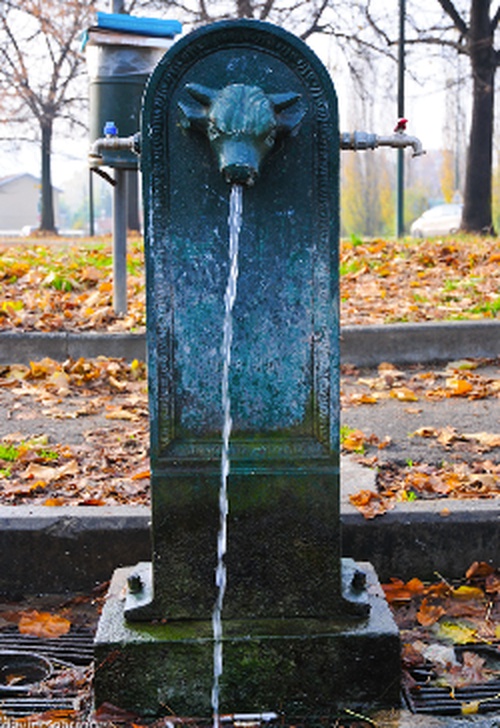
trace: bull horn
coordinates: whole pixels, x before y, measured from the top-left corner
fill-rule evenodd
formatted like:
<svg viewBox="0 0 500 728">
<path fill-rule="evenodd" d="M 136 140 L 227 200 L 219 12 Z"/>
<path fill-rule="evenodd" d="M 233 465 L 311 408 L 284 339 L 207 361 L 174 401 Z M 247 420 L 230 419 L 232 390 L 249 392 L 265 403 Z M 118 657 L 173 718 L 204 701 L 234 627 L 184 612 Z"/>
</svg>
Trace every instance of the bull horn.
<svg viewBox="0 0 500 728">
<path fill-rule="evenodd" d="M 187 83 L 185 88 L 193 98 L 205 106 L 209 106 L 215 98 L 217 91 L 208 87 L 195 83 Z"/>
<path fill-rule="evenodd" d="M 286 92 L 282 93 L 269 94 L 269 98 L 272 104 L 273 104 L 274 110 L 278 113 L 288 108 L 298 101 L 301 97 L 301 94 L 294 92 Z"/>
</svg>

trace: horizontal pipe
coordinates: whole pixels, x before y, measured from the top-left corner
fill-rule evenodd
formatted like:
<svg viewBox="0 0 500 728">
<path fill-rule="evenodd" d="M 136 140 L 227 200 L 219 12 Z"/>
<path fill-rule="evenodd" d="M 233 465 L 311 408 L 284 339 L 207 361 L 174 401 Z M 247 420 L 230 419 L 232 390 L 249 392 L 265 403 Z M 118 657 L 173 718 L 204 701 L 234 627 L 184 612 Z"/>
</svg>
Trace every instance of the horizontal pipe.
<svg viewBox="0 0 500 728">
<path fill-rule="evenodd" d="M 102 151 L 131 151 L 140 156 L 141 138 L 139 133 L 127 137 L 110 136 L 96 139 L 91 146 L 89 153 L 89 160 L 90 166 L 99 165 L 102 161 Z"/>
<path fill-rule="evenodd" d="M 369 149 L 374 149 L 383 146 L 398 148 L 412 147 L 414 157 L 425 154 L 421 142 L 417 137 L 409 136 L 402 132 L 397 132 L 391 135 L 381 136 L 373 133 L 358 131 L 352 132 L 342 132 L 340 135 L 340 149 L 359 151 Z"/>
</svg>

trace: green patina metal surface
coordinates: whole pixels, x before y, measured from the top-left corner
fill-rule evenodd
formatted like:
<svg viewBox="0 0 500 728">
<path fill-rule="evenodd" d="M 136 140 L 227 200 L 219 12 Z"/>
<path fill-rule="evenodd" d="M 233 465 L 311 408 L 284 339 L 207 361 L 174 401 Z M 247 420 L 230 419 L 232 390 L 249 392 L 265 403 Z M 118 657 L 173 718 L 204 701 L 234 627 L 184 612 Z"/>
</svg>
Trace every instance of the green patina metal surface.
<svg viewBox="0 0 500 728">
<path fill-rule="evenodd" d="M 332 715 L 336 705 L 352 701 L 397 702 L 399 690 L 399 638 L 373 574 L 369 590 L 364 590 L 354 568 L 342 569 L 339 506 L 339 343 L 338 304 L 339 137 L 335 90 L 325 68 L 303 42 L 282 30 L 253 20 L 215 24 L 181 39 L 160 62 L 148 85 L 142 116 L 142 159 L 146 236 L 149 391 L 151 419 L 152 516 L 153 565 L 137 565 L 125 605 L 122 582 L 109 597 L 96 640 L 96 702 L 107 700 L 150 715 L 172 710 L 178 715 L 210 712 L 212 657 L 211 617 L 216 595 L 214 577 L 218 526 L 222 416 L 221 392 L 224 295 L 228 273 L 229 178 L 245 184 L 229 385 L 233 423 L 230 448 L 227 585 L 224 601 L 224 669 L 221 685 L 221 706 L 228 712 L 282 709 L 290 716 Z M 216 102 L 257 97 L 263 105 L 253 121 L 247 108 L 217 110 Z M 223 139 L 215 140 L 210 124 L 243 146 L 228 163 Z M 273 143 L 262 153 L 263 128 L 272 131 Z"/>
<path fill-rule="evenodd" d="M 159 64 L 150 81 L 144 103 L 142 166 L 145 198 L 152 463 L 155 613 L 159 616 L 209 618 L 214 600 L 213 576 L 218 518 L 219 457 L 222 423 L 221 395 L 223 299 L 228 271 L 228 231 L 229 187 L 220 171 L 220 159 L 206 135 L 185 126 L 186 113 L 193 115 L 193 93 L 216 109 L 207 112 L 226 133 L 231 122 L 247 135 L 246 146 L 258 145 L 275 106 L 287 117 L 289 135 L 281 134 L 261 163 L 255 185 L 245 188 L 230 382 L 232 425 L 228 567 L 230 575 L 225 603 L 228 615 L 259 616 L 323 615 L 339 609 L 338 427 L 339 413 L 338 386 L 338 123 L 335 91 L 326 70 L 307 46 L 290 34 L 262 23 L 243 22 L 212 25 L 178 42 Z M 226 110 L 235 96 L 243 99 L 245 112 Z M 252 98 L 260 104 L 255 120 L 248 120 Z M 257 139 L 248 138 L 254 126 Z"/>
<path fill-rule="evenodd" d="M 252 713 L 276 710 L 291 724 L 297 719 L 305 726 L 323 725 L 344 706 L 353 708 L 368 704 L 393 705 L 398 703 L 400 687 L 400 647 L 398 633 L 384 599 L 373 568 L 368 564 L 360 564 L 366 574 L 371 610 L 368 620 L 304 619 L 226 620 L 225 625 L 224 654 L 224 671 L 221 684 L 224 713 Z M 122 569 L 115 572 L 96 639 L 96 706 L 107 701 L 139 714 L 151 716 L 173 712 L 179 716 L 197 716 L 208 719 L 211 711 L 212 657 L 213 646 L 210 622 L 180 621 L 163 624 L 131 623 L 124 620 L 122 593 L 126 584 L 127 570 Z M 343 565 L 345 590 L 356 565 L 346 559 Z"/>
</svg>

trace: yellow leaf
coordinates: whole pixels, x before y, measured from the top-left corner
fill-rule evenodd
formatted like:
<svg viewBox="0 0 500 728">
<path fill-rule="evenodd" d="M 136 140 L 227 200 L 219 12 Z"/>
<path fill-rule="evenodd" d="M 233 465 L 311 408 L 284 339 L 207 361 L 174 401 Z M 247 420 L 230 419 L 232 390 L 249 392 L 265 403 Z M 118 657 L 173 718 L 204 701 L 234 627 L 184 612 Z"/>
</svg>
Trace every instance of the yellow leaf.
<svg viewBox="0 0 500 728">
<path fill-rule="evenodd" d="M 350 452 L 362 452 L 366 441 L 366 435 L 360 430 L 354 430 L 349 432 L 346 436 L 342 441 L 342 448 Z"/>
<path fill-rule="evenodd" d="M 443 639 L 453 642 L 455 644 L 465 644 L 474 641 L 476 636 L 476 629 L 471 626 L 467 623 L 463 622 L 442 621 L 439 625 L 438 630 L 438 636 Z"/>
<path fill-rule="evenodd" d="M 480 705 L 480 701 L 469 701 L 461 704 L 461 715 L 470 715 L 478 713 Z"/>
<path fill-rule="evenodd" d="M 461 600 L 466 600 L 477 599 L 481 600 L 484 599 L 484 593 L 481 588 L 466 585 L 462 585 L 452 591 L 453 598 Z"/>
<path fill-rule="evenodd" d="M 392 389 L 390 393 L 392 397 L 400 401 L 409 402 L 418 401 L 418 395 L 414 391 L 407 387 L 400 387 Z"/>
<path fill-rule="evenodd" d="M 48 381 L 48 384 L 53 385 L 57 390 L 58 394 L 63 395 L 69 394 L 70 390 L 70 380 L 68 376 L 63 370 L 58 370 L 53 372 Z"/>
</svg>

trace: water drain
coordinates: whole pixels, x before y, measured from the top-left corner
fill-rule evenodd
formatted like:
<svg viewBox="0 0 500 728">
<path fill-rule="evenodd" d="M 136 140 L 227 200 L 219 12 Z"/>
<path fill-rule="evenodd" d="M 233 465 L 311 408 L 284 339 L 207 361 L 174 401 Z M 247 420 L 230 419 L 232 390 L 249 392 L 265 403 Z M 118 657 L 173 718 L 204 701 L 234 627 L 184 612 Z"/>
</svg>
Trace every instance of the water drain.
<svg viewBox="0 0 500 728">
<path fill-rule="evenodd" d="M 500 680 L 494 679 L 487 682 L 461 686 L 435 686 L 436 675 L 431 665 L 425 665 L 409 671 L 411 685 L 407 685 L 403 691 L 408 706 L 412 712 L 429 714 L 453 716 L 478 713 L 483 714 L 500 710 Z M 500 650 L 493 646 L 483 645 L 467 645 L 460 647 L 455 647 L 455 653 L 460 660 L 460 654 L 466 651 L 476 653 L 491 660 L 496 668 L 500 659 Z"/>
<path fill-rule="evenodd" d="M 53 667 L 49 660 L 39 654 L 23 652 L 5 651 L 0 651 L 0 694 L 5 693 L 17 693 L 28 692 L 32 690 L 34 686 L 49 678 L 53 672 Z"/>
<path fill-rule="evenodd" d="M 82 675 L 91 664 L 93 659 L 93 633 L 89 630 L 76 630 L 55 639 L 46 639 L 20 634 L 15 627 L 10 627 L 0 632 L 0 714 L 13 719 L 59 711 L 79 711 L 82 695 L 78 688 L 78 680 L 65 679 L 73 669 L 77 675 Z"/>
</svg>

